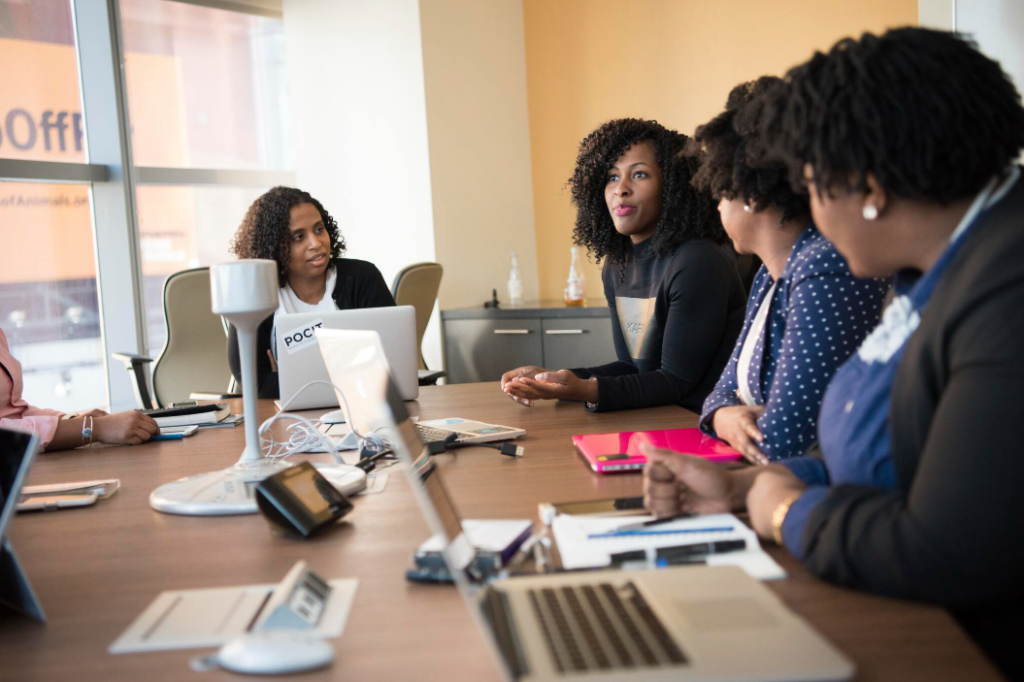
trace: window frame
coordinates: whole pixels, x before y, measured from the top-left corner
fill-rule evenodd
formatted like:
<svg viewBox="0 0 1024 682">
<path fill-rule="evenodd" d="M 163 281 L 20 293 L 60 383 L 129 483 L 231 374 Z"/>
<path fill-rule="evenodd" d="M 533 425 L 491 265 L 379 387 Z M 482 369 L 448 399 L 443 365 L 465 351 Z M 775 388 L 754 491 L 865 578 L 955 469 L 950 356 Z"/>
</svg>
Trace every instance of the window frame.
<svg viewBox="0 0 1024 682">
<path fill-rule="evenodd" d="M 144 292 L 136 191 L 139 185 L 229 187 L 295 185 L 294 171 L 260 171 L 225 168 L 194 168 L 136 167 L 133 163 L 123 40 L 119 0 L 69 0 L 75 40 L 87 163 L 0 159 L 0 181 L 83 184 L 89 186 L 102 346 L 108 405 L 115 411 L 137 407 L 131 379 L 120 363 L 112 362 L 111 352 L 145 354 L 147 346 Z M 282 13 L 266 6 L 218 0 L 171 0 L 210 8 L 281 19 Z M 116 122 L 116 126 L 89 123 L 93 121 Z"/>
</svg>

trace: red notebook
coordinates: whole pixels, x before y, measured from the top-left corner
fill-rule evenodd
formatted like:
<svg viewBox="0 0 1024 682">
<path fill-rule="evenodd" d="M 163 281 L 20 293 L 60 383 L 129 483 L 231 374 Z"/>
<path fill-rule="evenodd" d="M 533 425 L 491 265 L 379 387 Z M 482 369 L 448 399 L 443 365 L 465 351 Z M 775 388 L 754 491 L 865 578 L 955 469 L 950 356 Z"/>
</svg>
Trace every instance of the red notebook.
<svg viewBox="0 0 1024 682">
<path fill-rule="evenodd" d="M 647 443 L 655 447 L 700 456 L 713 461 L 733 461 L 742 459 L 741 454 L 726 443 L 703 433 L 698 428 L 690 428 L 586 435 L 573 435 L 572 440 L 579 453 L 596 473 L 622 472 L 642 469 L 647 459 L 639 451 L 640 444 Z"/>
</svg>

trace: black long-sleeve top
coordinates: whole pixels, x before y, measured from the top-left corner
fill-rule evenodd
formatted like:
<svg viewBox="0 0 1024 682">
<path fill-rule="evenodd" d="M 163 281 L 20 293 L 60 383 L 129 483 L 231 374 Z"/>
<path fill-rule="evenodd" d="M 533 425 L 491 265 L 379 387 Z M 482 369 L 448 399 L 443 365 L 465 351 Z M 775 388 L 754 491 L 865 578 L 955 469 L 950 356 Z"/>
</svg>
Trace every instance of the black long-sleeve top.
<svg viewBox="0 0 1024 682">
<path fill-rule="evenodd" d="M 613 335 L 618 361 L 598 367 L 572 369 L 581 378 L 597 377 L 599 399 L 594 410 L 605 411 L 677 404 L 698 413 L 726 364 L 743 323 L 746 301 L 746 293 L 738 272 L 735 257 L 728 248 L 703 239 L 685 241 L 672 254 L 654 256 L 649 239 L 633 247 L 623 266 L 607 263 L 602 274 L 606 298 L 612 314 Z"/>
<path fill-rule="evenodd" d="M 896 490 L 849 485 L 835 486 L 807 517 L 801 544 L 808 569 L 829 581 L 890 596 L 921 600 L 947 607 L 1010 679 L 1024 679 L 1024 660 L 1017 649 L 1024 629 L 1024 453 L 1020 423 L 1020 398 L 1024 376 L 1024 180 L 975 225 L 959 255 L 936 288 L 907 347 L 895 377 L 890 410 L 891 449 L 898 482 Z"/>
<path fill-rule="evenodd" d="M 372 263 L 354 259 L 339 258 L 331 260 L 338 273 L 332 298 L 339 310 L 394 306 L 395 302 L 380 272 Z M 259 398 L 279 398 L 278 373 L 272 370 L 267 352 L 271 347 L 271 338 L 273 326 L 273 314 L 259 325 L 257 332 L 256 367 Z M 236 332 L 233 326 L 229 329 L 228 350 L 228 361 L 235 379 L 241 384 L 240 360 Z"/>
</svg>

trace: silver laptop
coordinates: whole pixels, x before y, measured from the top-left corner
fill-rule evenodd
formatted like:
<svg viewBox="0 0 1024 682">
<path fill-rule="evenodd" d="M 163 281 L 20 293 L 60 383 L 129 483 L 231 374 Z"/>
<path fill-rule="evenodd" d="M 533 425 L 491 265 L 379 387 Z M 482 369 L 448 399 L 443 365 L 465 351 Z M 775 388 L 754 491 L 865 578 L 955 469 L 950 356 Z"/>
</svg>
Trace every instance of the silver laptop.
<svg viewBox="0 0 1024 682">
<path fill-rule="evenodd" d="M 372 331 L 317 329 L 315 335 L 332 383 L 344 393 L 348 404 L 346 418 L 357 431 L 364 434 L 373 429 L 369 425 L 384 387 L 379 380 L 389 376 L 387 352 L 379 335 Z M 448 417 L 418 422 L 415 427 L 423 441 L 447 441 L 451 434 L 455 434 L 454 440 L 460 443 L 480 443 L 513 439 L 526 434 L 524 429 L 476 421 L 458 417 Z M 329 428 L 327 435 L 334 435 Z"/>
<path fill-rule="evenodd" d="M 6 530 L 15 514 L 22 487 L 33 460 L 39 448 L 39 441 L 35 434 L 18 431 L 0 429 L 0 603 L 20 612 L 38 621 L 45 622 L 45 613 L 16 557 L 12 546 L 6 535 Z"/>
<path fill-rule="evenodd" d="M 358 309 L 342 311 L 304 313 L 278 315 L 275 320 L 276 352 L 280 393 L 279 404 L 291 411 L 316 408 L 337 408 L 339 404 L 334 391 L 329 385 L 317 384 L 309 387 L 296 397 L 296 393 L 312 380 L 328 380 L 328 373 L 314 333 L 318 329 L 371 330 L 377 332 L 381 338 L 387 363 L 402 400 L 417 400 L 419 389 L 415 308 L 411 306 Z"/>
<path fill-rule="evenodd" d="M 372 422 L 375 429 L 384 427 L 398 457 L 405 462 L 410 481 L 431 531 L 445 540 L 444 556 L 460 592 L 484 634 L 505 679 L 524 682 L 579 679 L 588 681 L 699 680 L 734 681 L 843 680 L 853 677 L 854 665 L 761 583 L 736 567 L 680 567 L 656 570 L 607 571 L 531 576 L 496 581 L 484 589 L 469 582 L 466 572 L 474 553 L 438 471 L 434 469 L 393 387 L 387 385 Z"/>
</svg>

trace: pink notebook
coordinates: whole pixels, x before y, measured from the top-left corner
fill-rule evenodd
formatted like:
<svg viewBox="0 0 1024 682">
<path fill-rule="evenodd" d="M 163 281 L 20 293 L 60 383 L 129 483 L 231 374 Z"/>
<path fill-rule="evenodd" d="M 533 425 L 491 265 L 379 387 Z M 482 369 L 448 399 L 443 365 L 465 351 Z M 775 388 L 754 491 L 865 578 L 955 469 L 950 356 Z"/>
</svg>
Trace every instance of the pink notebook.
<svg viewBox="0 0 1024 682">
<path fill-rule="evenodd" d="M 690 428 L 586 435 L 573 435 L 572 440 L 579 453 L 596 473 L 620 472 L 642 469 L 647 459 L 639 451 L 640 443 L 648 443 L 656 447 L 699 456 L 715 461 L 733 461 L 742 459 L 741 454 L 724 442 L 702 433 L 698 428 Z"/>
</svg>

